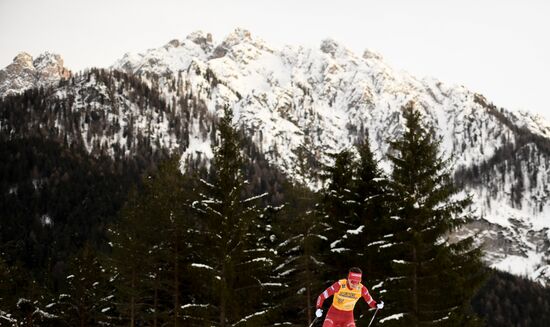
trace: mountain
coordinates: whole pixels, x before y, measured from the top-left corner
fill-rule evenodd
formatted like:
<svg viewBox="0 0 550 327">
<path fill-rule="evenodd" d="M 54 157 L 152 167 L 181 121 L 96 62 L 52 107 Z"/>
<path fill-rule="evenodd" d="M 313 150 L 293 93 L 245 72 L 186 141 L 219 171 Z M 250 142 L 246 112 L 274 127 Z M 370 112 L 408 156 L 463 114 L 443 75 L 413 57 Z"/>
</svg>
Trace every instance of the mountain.
<svg viewBox="0 0 550 327">
<path fill-rule="evenodd" d="M 109 136 L 92 129 L 89 121 L 82 119 L 79 134 L 75 132 L 71 137 L 85 139 L 88 151 L 101 147 L 108 149 L 115 144 L 128 155 L 140 147 L 133 141 L 150 142 L 161 148 L 179 149 L 186 158 L 207 162 L 212 156 L 211 145 L 216 135 L 208 120 L 220 114 L 225 106 L 233 107 L 236 122 L 268 161 L 288 176 L 307 182 L 313 190 L 322 186 L 317 174 L 320 167 L 330 160 L 327 154 L 351 147 L 367 135 L 384 168 L 389 171 L 387 159 L 388 141 L 396 137 L 405 129 L 400 107 L 412 100 L 441 139 L 441 149 L 453 160 L 456 181 L 474 200 L 473 209 L 480 219 L 454 235 L 459 238 L 477 232 L 480 246 L 484 246 L 486 260 L 491 266 L 546 283 L 550 282 L 550 169 L 550 124 L 539 117 L 526 112 L 515 112 L 496 107 L 481 95 L 460 86 L 448 85 L 433 78 L 420 79 L 390 67 L 378 53 L 368 50 L 359 56 L 333 40 L 323 40 L 317 49 L 289 45 L 278 50 L 244 29 L 237 29 L 217 43 L 209 33 L 195 32 L 181 40 L 173 40 L 161 47 L 134 54 L 127 54 L 113 64 L 110 75 L 123 73 L 143 82 L 164 102 L 165 108 L 159 112 L 142 109 L 148 100 L 125 104 L 128 94 L 118 90 L 125 82 L 106 87 L 89 81 L 79 82 L 79 89 L 96 96 L 86 96 L 67 85 L 53 87 L 50 96 L 73 100 L 70 108 L 77 112 L 90 112 L 91 121 L 103 122 L 105 128 L 114 130 Z M 301 146 L 308 149 L 312 166 L 310 177 L 296 176 L 297 149 Z M 11 75 L 10 80 L 23 80 L 28 70 L 22 69 L 20 75 Z M 119 99 L 116 106 L 103 106 L 105 99 Z M 126 130 L 132 131 L 133 140 L 128 139 Z M 6 96 L 14 91 L 1 91 Z M 194 108 L 190 116 L 188 108 Z"/>
<path fill-rule="evenodd" d="M 399 108 L 413 100 L 442 140 L 441 146 L 445 154 L 454 158 L 457 181 L 474 198 L 474 209 L 481 219 L 457 236 L 479 232 L 479 241 L 485 243 L 487 261 L 495 267 L 546 282 L 550 276 L 548 261 L 550 214 L 549 189 L 550 141 L 550 124 L 540 117 L 524 112 L 514 112 L 494 106 L 481 95 L 460 86 L 451 86 L 432 78 L 419 79 L 390 67 L 378 53 L 366 50 L 361 57 L 332 40 L 324 40 L 317 49 L 291 46 L 275 49 L 246 30 L 237 29 L 220 42 L 214 42 L 210 34 L 195 32 L 183 40 L 174 40 L 162 47 L 137 54 L 127 54 L 112 66 L 157 83 L 168 99 L 176 92 L 170 85 L 181 85 L 192 90 L 193 94 L 204 102 L 213 114 L 228 105 L 234 108 L 237 120 L 269 159 L 291 177 L 296 170 L 296 150 L 302 143 L 310 147 L 315 159 L 322 163 L 329 161 L 325 154 L 347 148 L 367 134 L 384 165 L 388 169 L 384 155 L 388 150 L 388 140 L 396 137 L 404 128 Z M 320 187 L 314 178 L 309 180 L 311 187 Z"/>
<path fill-rule="evenodd" d="M 34 87 L 48 86 L 57 82 L 61 79 L 65 79 L 71 76 L 71 72 L 63 66 L 63 60 L 60 55 L 47 52 L 40 55 L 35 59 L 28 53 L 22 52 L 13 59 L 13 63 L 9 65 L 0 71 L 0 95 L 18 94 L 27 89 Z"/>
</svg>

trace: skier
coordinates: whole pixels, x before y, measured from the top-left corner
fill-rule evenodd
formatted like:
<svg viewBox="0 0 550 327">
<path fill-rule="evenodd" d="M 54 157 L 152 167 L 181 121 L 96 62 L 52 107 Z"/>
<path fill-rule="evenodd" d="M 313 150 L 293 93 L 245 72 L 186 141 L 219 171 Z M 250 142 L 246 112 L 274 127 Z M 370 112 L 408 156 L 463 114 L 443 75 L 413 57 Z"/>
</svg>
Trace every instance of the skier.
<svg viewBox="0 0 550 327">
<path fill-rule="evenodd" d="M 356 267 L 352 267 L 349 271 L 347 279 L 342 279 L 336 282 L 328 288 L 318 297 L 316 307 L 317 307 L 316 314 L 317 318 L 321 317 L 323 313 L 322 307 L 323 301 L 334 294 L 333 302 L 328 312 L 324 322 L 323 327 L 355 327 L 353 312 L 354 306 L 361 296 L 368 304 L 372 308 L 382 309 L 384 305 L 383 301 L 378 304 L 371 297 L 367 288 L 361 284 L 362 270 Z"/>
</svg>

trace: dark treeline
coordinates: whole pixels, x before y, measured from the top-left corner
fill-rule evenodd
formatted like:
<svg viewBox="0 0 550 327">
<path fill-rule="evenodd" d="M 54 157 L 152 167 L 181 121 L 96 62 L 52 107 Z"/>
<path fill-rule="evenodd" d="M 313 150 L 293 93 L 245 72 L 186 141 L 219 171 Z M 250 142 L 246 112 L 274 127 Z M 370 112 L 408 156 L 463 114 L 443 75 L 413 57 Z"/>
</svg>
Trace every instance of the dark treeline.
<svg viewBox="0 0 550 327">
<path fill-rule="evenodd" d="M 542 286 L 527 279 L 515 276 L 499 271 L 492 271 L 491 276 L 480 290 L 472 301 L 475 311 L 484 318 L 488 326 L 502 327 L 507 326 L 527 327 L 548 326 L 550 325 L 550 289 Z"/>
<path fill-rule="evenodd" d="M 308 326 L 312 321 L 316 296 L 334 281 L 344 277 L 351 265 L 361 267 L 374 299 L 386 301 L 386 307 L 378 315 L 378 323 L 385 326 L 479 326 L 492 315 L 497 316 L 497 306 L 490 306 L 493 287 L 482 285 L 486 275 L 470 239 L 451 244 L 445 240 L 448 234 L 474 218 L 467 214 L 469 199 L 453 200 L 458 190 L 453 186 L 447 161 L 440 157 L 437 142 L 411 104 L 402 110 L 408 132 L 392 143 L 389 157 L 394 169 L 391 176 L 383 175 L 370 149 L 368 138 L 354 148 L 333 154 L 334 164 L 323 168 L 324 188 L 314 193 L 307 186 L 289 181 L 267 164 L 253 144 L 232 126 L 230 109 L 219 122 L 208 116 L 203 105 L 182 94 L 183 101 L 144 100 L 157 94 L 138 80 L 129 80 L 124 74 L 93 70 L 62 83 L 61 87 L 98 80 L 116 93 L 102 99 L 99 93 L 90 102 L 90 121 L 96 101 L 115 109 L 117 93 L 135 92 L 133 101 L 150 110 L 152 120 L 164 119 L 152 112 L 168 112 L 184 122 L 172 131 L 185 149 L 190 120 L 204 121 L 201 128 L 217 148 L 210 164 L 201 159 L 184 163 L 186 174 L 181 174 L 180 152 L 164 153 L 161 146 L 149 143 L 144 135 L 136 135 L 113 153 L 98 141 L 97 151 L 86 152 L 79 140 L 52 119 L 51 124 L 38 124 L 60 103 L 46 90 L 34 90 L 0 103 L 2 118 L 2 205 L 0 215 L 0 324 L 18 326 Z M 305 143 L 297 153 L 299 180 L 308 180 L 313 150 Z M 364 303 L 357 304 L 357 326 L 366 326 L 372 314 Z M 537 301 L 526 311 L 533 315 L 545 309 L 546 302 Z M 87 121 L 68 109 L 65 123 Z M 519 295 L 512 292 L 507 309 L 518 307 Z"/>
</svg>

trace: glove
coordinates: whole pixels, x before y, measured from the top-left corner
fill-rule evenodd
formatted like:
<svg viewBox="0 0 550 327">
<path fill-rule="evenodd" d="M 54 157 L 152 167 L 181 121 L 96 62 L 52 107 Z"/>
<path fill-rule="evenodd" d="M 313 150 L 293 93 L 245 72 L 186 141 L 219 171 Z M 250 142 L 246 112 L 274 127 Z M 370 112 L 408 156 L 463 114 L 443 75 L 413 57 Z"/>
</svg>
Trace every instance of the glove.
<svg viewBox="0 0 550 327">
<path fill-rule="evenodd" d="M 377 309 L 383 309 L 384 307 L 384 303 L 382 300 L 381 302 L 377 304 Z"/>
<path fill-rule="evenodd" d="M 323 310 L 320 308 L 318 308 L 315 313 L 316 317 L 321 317 L 323 313 Z"/>
</svg>

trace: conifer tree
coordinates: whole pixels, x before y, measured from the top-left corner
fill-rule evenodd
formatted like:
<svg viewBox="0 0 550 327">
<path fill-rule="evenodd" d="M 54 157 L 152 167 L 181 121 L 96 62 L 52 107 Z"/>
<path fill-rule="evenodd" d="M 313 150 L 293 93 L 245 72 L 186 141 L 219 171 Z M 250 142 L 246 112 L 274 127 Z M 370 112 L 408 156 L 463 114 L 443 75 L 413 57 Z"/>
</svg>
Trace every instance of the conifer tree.
<svg viewBox="0 0 550 327">
<path fill-rule="evenodd" d="M 147 319 L 148 299 L 151 292 L 150 288 L 151 282 L 157 272 L 151 262 L 150 251 L 153 245 L 144 238 L 154 232 L 149 217 L 145 212 L 143 202 L 135 188 L 131 193 L 127 202 L 121 212 L 118 223 L 109 229 L 112 246 L 112 253 L 108 259 L 109 267 L 115 276 L 113 283 L 116 289 L 115 304 L 120 315 L 123 323 L 132 327 L 137 326 Z"/>
<path fill-rule="evenodd" d="M 180 170 L 180 162 L 179 157 L 174 157 L 161 165 L 158 172 L 154 175 L 148 184 L 148 192 L 146 200 L 148 216 L 155 217 L 156 230 L 158 234 L 154 236 L 154 252 L 159 270 L 157 293 L 153 295 L 153 301 L 156 301 L 158 313 L 163 313 L 163 321 L 169 321 L 171 326 L 183 326 L 189 324 L 183 316 L 181 309 L 183 303 L 188 303 L 192 301 L 189 289 L 189 280 L 194 278 L 189 270 L 194 249 L 200 236 L 193 232 L 195 225 L 193 213 L 190 208 L 193 200 L 194 179 L 183 175 Z"/>
<path fill-rule="evenodd" d="M 325 272 L 326 274 L 326 282 L 329 283 L 337 276 L 345 276 L 349 268 L 349 256 L 352 255 L 352 249 L 346 247 L 344 242 L 348 230 L 356 230 L 359 226 L 359 218 L 357 215 L 357 209 L 358 205 L 357 198 L 354 192 L 355 178 L 354 174 L 356 164 L 353 152 L 347 149 L 335 154 L 331 155 L 334 161 L 333 165 L 325 167 L 325 172 L 323 177 L 327 179 L 326 185 L 323 190 L 322 201 L 319 206 L 319 210 L 321 211 L 323 224 L 325 225 L 324 234 L 328 241 L 328 246 L 323 250 L 324 254 L 324 260 L 327 264 Z"/>
<path fill-rule="evenodd" d="M 351 150 L 344 150 L 334 156 L 334 165 L 325 168 L 325 176 L 328 180 L 327 186 L 323 191 L 323 199 L 319 206 L 322 210 L 323 220 L 326 227 L 325 234 L 329 244 L 329 251 L 323 259 L 328 273 L 325 287 L 336 278 L 345 276 L 349 268 L 355 266 L 362 268 L 365 276 L 364 282 L 374 296 L 372 285 L 377 288 L 381 287 L 383 278 L 389 271 L 389 266 L 379 248 L 387 242 L 383 239 L 391 229 L 388 219 L 388 183 L 372 153 L 367 137 L 356 148 L 358 156 Z M 367 316 L 360 315 L 358 321 L 366 320 Z"/>
<path fill-rule="evenodd" d="M 273 254 L 267 246 L 266 225 L 261 213 L 255 205 L 255 200 L 259 197 L 245 198 L 243 193 L 245 184 L 242 171 L 243 162 L 238 135 L 232 124 L 232 111 L 227 107 L 219 124 L 220 141 L 216 149 L 210 172 L 209 182 L 202 180 L 201 200 L 194 204 L 204 238 L 204 247 L 197 253 L 198 259 L 194 266 L 197 270 L 196 274 L 201 276 L 200 280 L 204 303 L 203 317 L 212 324 L 222 326 L 233 325 L 256 326 L 261 325 L 268 313 L 268 296 L 271 288 L 277 286 L 269 283 Z M 194 309 L 199 309 L 196 304 Z"/>
<path fill-rule="evenodd" d="M 160 165 L 158 171 L 146 178 L 143 182 L 142 192 L 132 194 L 121 215 L 121 221 L 112 231 L 114 248 L 112 256 L 117 278 L 115 283 L 119 300 L 119 310 L 129 321 L 130 325 L 147 322 L 153 326 L 159 326 L 168 323 L 173 326 L 182 326 L 186 323 L 182 313 L 183 303 L 190 302 L 192 298 L 188 289 L 190 276 L 189 266 L 195 242 L 193 228 L 195 223 L 190 208 L 192 200 L 193 180 L 182 175 L 179 166 L 179 157 L 173 157 Z"/>
<path fill-rule="evenodd" d="M 470 202 L 469 198 L 457 199 L 458 191 L 453 184 L 449 167 L 449 160 L 444 160 L 439 152 L 439 142 L 434 139 L 433 131 L 423 126 L 420 113 L 414 109 L 414 105 L 410 103 L 402 110 L 406 122 L 405 131 L 401 138 L 391 142 L 391 151 L 389 158 L 393 165 L 391 186 L 393 205 L 391 209 L 392 219 L 398 222 L 397 227 L 392 234 L 391 242 L 383 249 L 391 260 L 393 273 L 388 277 L 385 285 L 388 292 L 385 297 L 388 305 L 381 313 L 385 326 L 478 326 L 478 320 L 470 309 L 470 301 L 483 278 L 481 271 L 480 250 L 472 248 L 472 237 L 452 242 L 449 238 L 451 232 L 462 226 L 473 217 L 466 211 Z"/>
<path fill-rule="evenodd" d="M 115 311 L 111 302 L 112 296 L 112 291 L 109 283 L 109 279 L 95 252 L 88 243 L 86 244 L 77 256 L 73 258 L 67 271 L 67 285 L 60 295 L 55 308 L 57 314 L 62 322 L 68 326 L 77 326 L 81 327 L 90 326 L 105 325 L 109 323 L 110 319 L 109 314 Z"/>
<path fill-rule="evenodd" d="M 16 285 L 16 281 L 13 274 L 14 269 L 7 264 L 1 256 L 0 259 L 0 325 L 4 324 L 7 325 L 16 323 L 16 320 L 12 316 L 15 306 L 16 300 L 13 298 L 18 295 L 14 293 Z"/>
<path fill-rule="evenodd" d="M 383 280 L 390 270 L 390 265 L 381 251 L 381 247 L 386 243 L 385 236 L 391 233 L 393 221 L 387 219 L 389 215 L 388 181 L 380 168 L 370 148 L 369 140 L 366 136 L 363 141 L 356 145 L 358 156 L 353 167 L 353 177 L 352 192 L 353 200 L 349 202 L 354 213 L 350 215 L 349 226 L 340 243 L 341 247 L 349 249 L 349 252 L 343 254 L 348 267 L 360 267 L 363 271 L 364 278 L 363 283 L 369 290 L 372 296 L 378 301 L 380 294 L 384 293 Z M 368 323 L 371 316 L 363 313 L 367 310 L 361 310 L 356 320 L 358 324 Z M 359 306 L 367 307 L 362 302 Z"/>
<path fill-rule="evenodd" d="M 297 150 L 297 163 L 296 180 L 303 182 L 288 183 L 284 186 L 287 201 L 278 216 L 277 231 L 279 242 L 277 249 L 280 259 L 275 271 L 285 286 L 282 292 L 274 300 L 278 301 L 282 306 L 278 323 L 283 324 L 291 324 L 310 325 L 315 317 L 315 298 L 324 285 L 322 278 L 325 268 L 319 251 L 327 239 L 322 235 L 324 229 L 321 223 L 321 216 L 316 207 L 318 195 L 310 190 L 304 183 L 310 179 L 309 160 L 308 154 L 309 150 L 307 144 L 303 144 Z"/>
<path fill-rule="evenodd" d="M 356 255 L 351 257 L 350 265 L 361 267 L 367 277 L 370 284 L 378 284 L 388 272 L 389 267 L 384 257 L 381 256 L 380 247 L 385 243 L 384 238 L 392 231 L 391 221 L 388 221 L 389 211 L 389 199 L 388 180 L 378 165 L 370 146 L 368 136 L 357 147 L 359 157 L 356 167 L 354 193 L 358 201 L 357 215 L 360 220 L 359 228 L 349 233 L 345 243 L 355 244 L 355 249 Z M 354 245 L 348 245 L 349 248 Z"/>
<path fill-rule="evenodd" d="M 33 278 L 31 273 L 25 268 L 21 262 L 16 262 L 10 265 L 0 258 L 0 325 L 15 326 L 54 326 L 58 325 L 58 317 L 50 313 L 49 303 L 50 295 L 48 291 L 43 285 Z"/>
</svg>

